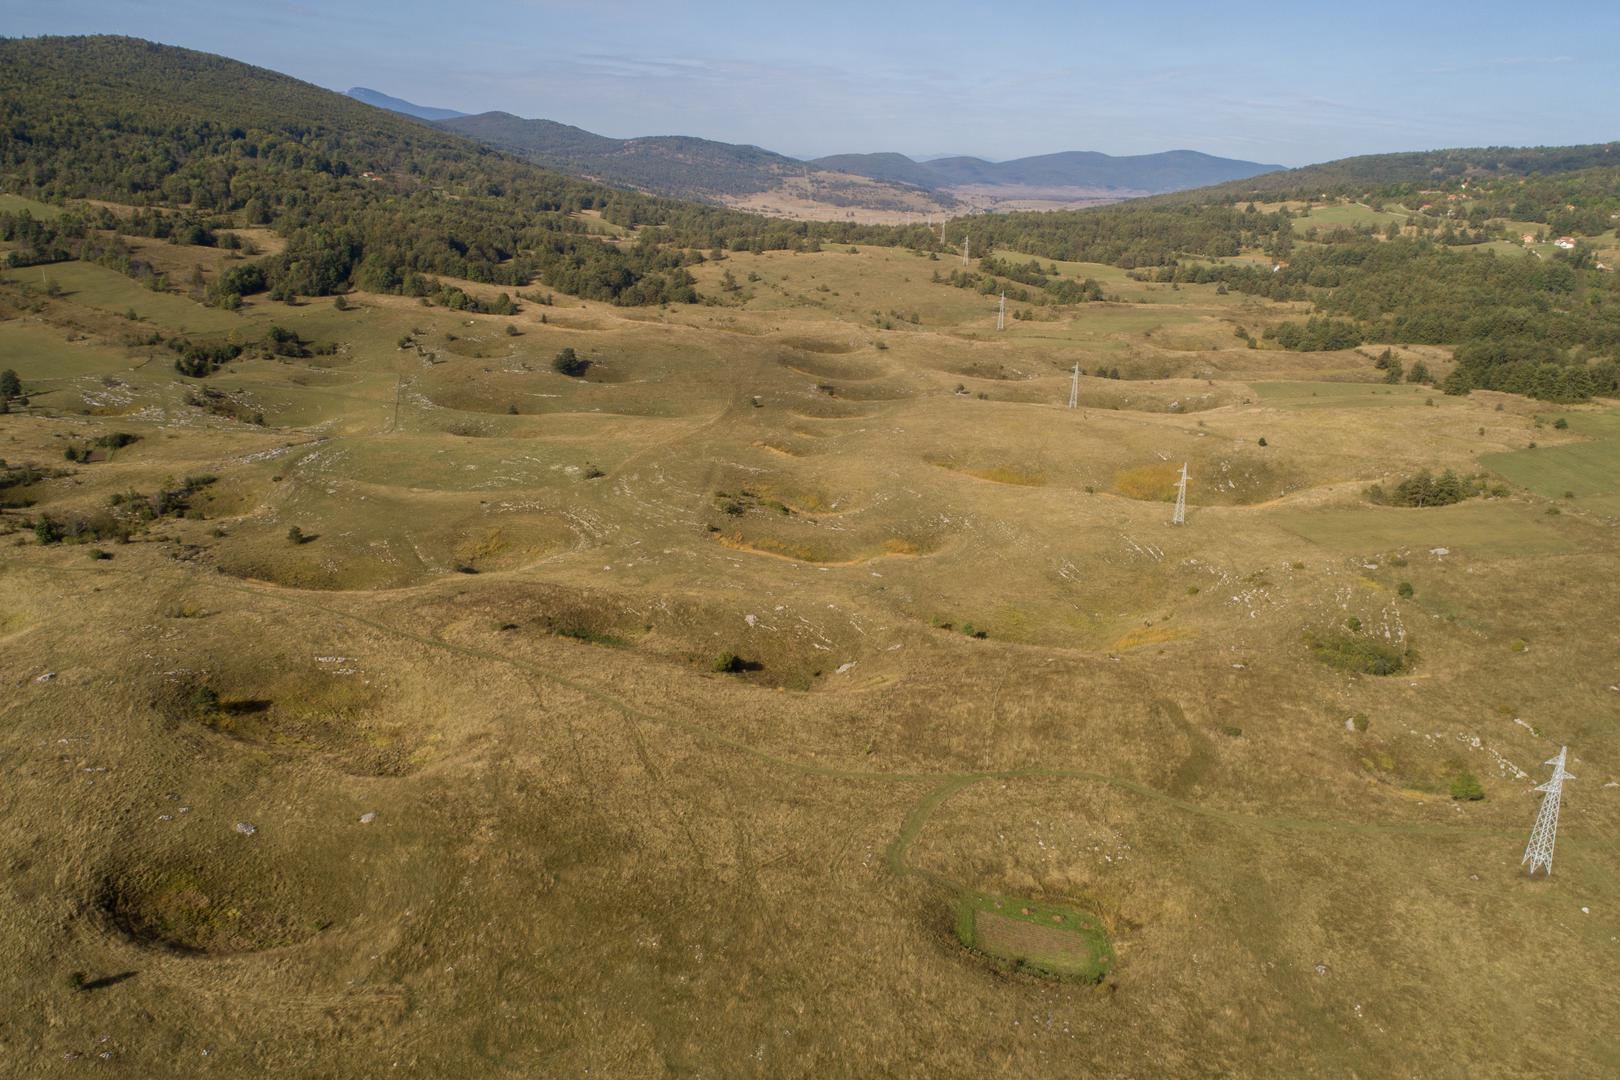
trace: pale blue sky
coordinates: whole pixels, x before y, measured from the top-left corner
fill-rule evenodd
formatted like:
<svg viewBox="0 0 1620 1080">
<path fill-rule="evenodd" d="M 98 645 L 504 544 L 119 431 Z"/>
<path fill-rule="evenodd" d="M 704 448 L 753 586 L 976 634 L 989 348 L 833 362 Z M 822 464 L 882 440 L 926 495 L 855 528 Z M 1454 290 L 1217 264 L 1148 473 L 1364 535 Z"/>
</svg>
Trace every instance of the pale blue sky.
<svg viewBox="0 0 1620 1080">
<path fill-rule="evenodd" d="M 122 33 L 232 56 L 339 90 L 359 84 L 421 103 L 475 112 L 496 109 L 571 123 L 608 135 L 687 134 L 758 145 L 798 156 L 890 149 L 911 154 L 969 153 L 998 159 L 1077 148 L 1124 154 L 1184 148 L 1291 166 L 1360 153 L 1484 144 L 1545 145 L 1620 140 L 1620 3 L 1523 4 L 1485 0 L 1451 5 L 1369 2 L 1302 4 L 1223 2 L 967 4 L 829 0 L 785 4 L 723 0 L 389 0 L 225 0 L 3 0 L 0 34 Z"/>
</svg>

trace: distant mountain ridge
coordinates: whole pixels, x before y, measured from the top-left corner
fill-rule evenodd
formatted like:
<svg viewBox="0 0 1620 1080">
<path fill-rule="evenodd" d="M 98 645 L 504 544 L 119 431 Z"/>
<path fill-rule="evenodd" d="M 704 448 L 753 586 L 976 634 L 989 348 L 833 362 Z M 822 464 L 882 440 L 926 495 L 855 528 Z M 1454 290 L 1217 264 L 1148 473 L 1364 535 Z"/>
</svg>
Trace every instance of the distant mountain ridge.
<svg viewBox="0 0 1620 1080">
<path fill-rule="evenodd" d="M 1089 188 L 1157 194 L 1227 182 L 1282 170 L 1284 166 L 1228 159 L 1188 150 L 1174 150 L 1147 155 L 1113 156 L 1093 151 L 1070 151 L 997 162 L 974 157 L 951 157 L 919 162 L 895 153 L 839 155 L 812 160 L 814 166 L 910 184 L 928 190 L 947 190 L 971 186 L 1013 186 L 1044 189 Z"/>
<path fill-rule="evenodd" d="M 347 96 L 364 103 L 428 121 L 447 120 L 467 115 L 454 110 L 419 105 L 364 87 L 353 87 L 346 91 Z"/>
<path fill-rule="evenodd" d="M 439 120 L 436 126 L 524 157 L 534 163 L 672 196 L 714 199 L 723 196 L 739 196 L 769 190 L 788 177 L 801 177 L 806 169 L 803 162 L 756 147 L 682 136 L 660 136 L 631 139 L 615 139 L 551 120 L 522 118 L 502 111 Z"/>
<path fill-rule="evenodd" d="M 957 195 L 971 191 L 974 203 L 1035 195 L 1090 202 L 1165 193 L 1233 181 L 1281 170 L 1282 166 L 1227 159 L 1187 150 L 1117 157 L 1093 151 L 1071 151 L 997 162 L 964 155 L 919 162 L 899 153 L 844 154 L 805 161 L 754 146 L 683 136 L 614 139 L 552 120 L 527 119 L 499 111 L 471 115 L 421 106 L 371 90 L 355 87 L 348 95 L 373 105 L 414 116 L 544 166 L 666 196 L 730 203 L 763 193 L 791 191 L 832 206 L 881 206 L 941 210 L 957 206 Z"/>
</svg>

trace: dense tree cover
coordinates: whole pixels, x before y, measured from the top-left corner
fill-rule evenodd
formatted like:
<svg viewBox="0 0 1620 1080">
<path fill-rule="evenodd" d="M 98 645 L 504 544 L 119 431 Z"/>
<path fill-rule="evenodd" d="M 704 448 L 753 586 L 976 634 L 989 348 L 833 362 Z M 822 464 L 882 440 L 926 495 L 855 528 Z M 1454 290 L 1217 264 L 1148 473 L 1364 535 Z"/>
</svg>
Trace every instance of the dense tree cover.
<svg viewBox="0 0 1620 1080">
<path fill-rule="evenodd" d="M 1362 343 L 1363 337 L 1361 328 L 1354 322 L 1323 317 L 1312 317 L 1303 325 L 1289 321 L 1266 329 L 1262 336 L 1275 340 L 1282 348 L 1299 352 L 1332 351 L 1352 348 Z"/>
<path fill-rule="evenodd" d="M 456 136 L 278 74 L 210 55 L 121 37 L 0 39 L 0 179 L 8 189 L 48 200 L 95 198 L 146 207 L 185 207 L 184 229 L 213 214 L 244 225 L 269 224 L 288 239 L 285 250 L 263 264 L 266 287 L 273 293 L 325 295 L 350 286 L 401 292 L 412 275 L 455 277 L 517 287 L 538 276 L 559 290 L 622 304 L 694 300 L 690 281 L 680 270 L 690 249 L 783 249 L 822 242 L 930 243 L 928 231 L 842 224 L 777 222 L 715 208 L 651 198 L 550 172 Z M 590 237 L 575 214 L 596 209 L 611 223 L 648 229 L 641 243 L 612 245 Z"/>
<path fill-rule="evenodd" d="M 966 228 L 976 249 L 982 244 L 1051 259 L 1105 263 L 1126 268 L 1172 265 L 1184 253 L 1216 258 L 1234 256 L 1245 248 L 1259 247 L 1284 253 L 1292 246 L 1292 218 L 1287 213 L 1267 213 L 1229 206 L 1157 205 L 1146 202 L 1131 202 L 1097 209 L 1043 213 L 1029 212 L 974 217 Z"/>
<path fill-rule="evenodd" d="M 1552 177 L 1577 171 L 1620 167 L 1620 142 L 1579 146 L 1519 148 L 1504 147 L 1464 148 L 1360 156 L 1237 180 L 1191 192 L 1155 196 L 1155 203 L 1303 199 L 1337 196 L 1361 197 L 1369 194 L 1394 200 L 1435 188 L 1454 190 L 1466 179 L 1472 185 L 1493 180 L 1513 181 L 1532 176 Z"/>
</svg>

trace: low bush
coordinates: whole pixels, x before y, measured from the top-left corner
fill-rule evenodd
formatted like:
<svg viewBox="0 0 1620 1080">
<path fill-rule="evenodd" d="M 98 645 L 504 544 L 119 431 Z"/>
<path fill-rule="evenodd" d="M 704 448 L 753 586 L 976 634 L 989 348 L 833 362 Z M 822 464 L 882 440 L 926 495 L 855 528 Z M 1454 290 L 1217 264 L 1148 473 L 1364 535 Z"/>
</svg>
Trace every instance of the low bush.
<svg viewBox="0 0 1620 1080">
<path fill-rule="evenodd" d="M 563 375 L 571 377 L 579 377 L 584 375 L 591 365 L 591 360 L 578 356 L 573 348 L 567 346 L 555 356 L 552 362 L 553 369 Z"/>
<path fill-rule="evenodd" d="M 1393 675 L 1407 669 L 1416 659 L 1409 643 L 1399 645 L 1378 638 L 1336 630 L 1328 633 L 1307 633 L 1305 639 L 1307 645 L 1319 660 L 1337 669 L 1378 676 Z"/>
</svg>

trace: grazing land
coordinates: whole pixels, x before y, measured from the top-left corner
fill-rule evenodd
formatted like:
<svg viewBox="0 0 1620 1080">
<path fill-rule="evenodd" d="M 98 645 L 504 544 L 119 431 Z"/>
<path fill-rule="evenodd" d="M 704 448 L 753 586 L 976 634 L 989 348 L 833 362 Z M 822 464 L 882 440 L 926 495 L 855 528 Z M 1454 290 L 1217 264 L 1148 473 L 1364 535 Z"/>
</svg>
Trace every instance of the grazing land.
<svg viewBox="0 0 1620 1080">
<path fill-rule="evenodd" d="M 377 293 L 217 310 L 82 263 L 7 273 L 0 341 L 30 400 L 0 422 L 0 458 L 40 474 L 8 489 L 0 616 L 7 663 L 4 994 L 22 1005 L 5 1038 L 12 1059 L 45 1063 L 111 1046 L 129 1074 L 371 1073 L 385 1060 L 409 1074 L 724 1071 L 746 1059 L 773 1076 L 839 1071 L 854 1058 L 895 1074 L 976 1070 L 989 1058 L 1028 1075 L 1131 1074 L 1151 1043 L 1159 1073 L 1530 1069 L 1544 1052 L 1514 1032 L 1555 1023 L 1586 1034 L 1558 1048 L 1573 1071 L 1600 1074 L 1617 1064 L 1607 978 L 1616 930 L 1615 568 L 1614 411 L 1377 383 L 1367 354 L 1246 349 L 1232 327 L 1288 317 L 1288 305 L 1110 277 L 1111 299 L 996 330 L 986 297 L 930 280 L 939 263 L 898 249 L 735 255 L 695 271 L 713 306 L 628 309 L 562 297 L 506 316 L 472 315 Z M 1529 882 L 1517 866 L 1544 760 L 1565 742 L 1576 749 L 1556 878 Z M 304 359 L 245 353 L 203 380 L 182 376 L 150 332 L 259 341 L 273 325 L 338 349 Z M 1368 504 L 1367 486 L 1444 468 L 1496 475 L 1506 492 L 1428 511 Z M 1418 660 L 1397 677 L 1362 676 L 1321 663 L 1303 637 L 1353 621 L 1377 640 L 1412 641 Z M 214 479 L 127 537 L 36 542 L 37 517 L 72 527 L 203 474 Z M 63 451 L 121 431 L 140 437 L 98 461 L 67 462 Z M 1191 461 L 1189 525 L 1169 527 L 1169 483 Z M 1483 801 L 1454 802 L 1447 786 L 1462 771 L 1479 778 Z M 1512 1015 L 1457 1038 L 1454 1015 Z M 552 369 L 565 347 L 591 362 L 578 378 Z M 1078 361 L 1081 407 L 1063 408 Z"/>
</svg>

